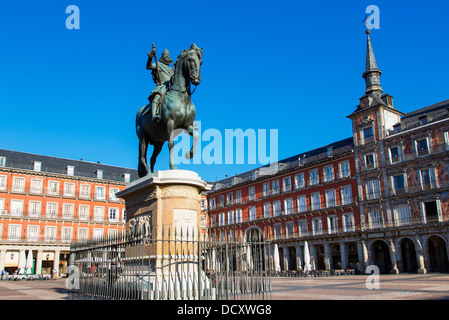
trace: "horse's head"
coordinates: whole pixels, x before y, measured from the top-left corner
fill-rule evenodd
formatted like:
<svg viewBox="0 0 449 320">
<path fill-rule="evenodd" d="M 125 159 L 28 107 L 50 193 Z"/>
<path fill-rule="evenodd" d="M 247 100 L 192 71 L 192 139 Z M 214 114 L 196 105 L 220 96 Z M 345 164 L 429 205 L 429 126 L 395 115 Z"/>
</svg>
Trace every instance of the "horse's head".
<svg viewBox="0 0 449 320">
<path fill-rule="evenodd" d="M 200 69 L 202 62 L 202 49 L 198 48 L 195 44 L 192 44 L 190 49 L 185 50 L 181 53 L 180 58 L 184 61 L 182 66 L 184 74 L 188 75 L 190 80 L 193 85 L 197 85 L 201 82 Z"/>
</svg>

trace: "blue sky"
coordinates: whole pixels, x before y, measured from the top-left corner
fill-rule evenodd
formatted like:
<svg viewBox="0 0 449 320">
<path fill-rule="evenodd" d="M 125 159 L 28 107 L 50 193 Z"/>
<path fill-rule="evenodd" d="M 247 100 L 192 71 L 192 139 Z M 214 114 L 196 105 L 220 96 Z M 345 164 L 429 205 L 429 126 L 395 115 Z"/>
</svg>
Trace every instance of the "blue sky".
<svg viewBox="0 0 449 320">
<path fill-rule="evenodd" d="M 378 65 L 382 71 L 381 82 L 384 92 L 393 95 L 396 109 L 408 112 L 449 98 L 449 47 L 448 2 L 438 1 L 261 1 L 107 1 L 63 0 L 23 1 L 5 1 L 0 7 L 0 132 L 0 148 L 114 165 L 137 168 L 138 141 L 135 132 L 135 114 L 140 107 L 147 103 L 147 98 L 154 86 L 150 74 L 145 68 L 147 53 L 154 42 L 159 56 L 165 48 L 169 49 L 173 59 L 193 42 L 203 49 L 202 82 L 192 96 L 203 131 L 213 127 L 224 133 L 224 129 L 278 129 L 278 158 L 283 159 L 351 136 L 351 122 L 346 117 L 354 110 L 364 92 L 363 70 L 365 61 L 366 41 L 364 19 L 366 6 L 374 4 L 380 8 L 380 29 L 372 31 L 371 37 Z M 213 181 L 258 167 L 260 164 L 182 165 L 178 168 L 197 171 L 203 179 Z M 80 30 L 67 30 L 65 8 L 74 4 L 80 9 Z M 159 170 L 168 170 L 168 149 L 166 145 L 155 167 Z"/>
</svg>

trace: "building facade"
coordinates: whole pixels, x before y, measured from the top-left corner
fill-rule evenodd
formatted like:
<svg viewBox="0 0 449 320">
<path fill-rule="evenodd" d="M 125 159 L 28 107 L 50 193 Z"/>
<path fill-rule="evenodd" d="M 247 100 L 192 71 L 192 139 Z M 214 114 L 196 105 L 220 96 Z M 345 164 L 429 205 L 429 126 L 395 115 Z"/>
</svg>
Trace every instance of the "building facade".
<svg viewBox="0 0 449 320">
<path fill-rule="evenodd" d="M 275 260 L 274 256 L 279 254 L 281 270 L 295 270 L 304 266 L 304 247 L 308 247 L 313 269 L 331 270 L 354 268 L 364 273 L 369 265 L 376 265 L 381 273 L 418 272 L 449 272 L 449 100 L 444 101 L 406 114 L 393 107 L 393 96 L 384 93 L 380 83 L 381 72 L 378 68 L 368 31 L 367 42 L 366 69 L 362 76 L 365 80 L 366 89 L 355 111 L 348 116 L 352 125 L 353 137 L 282 161 L 273 166 L 261 168 L 216 182 L 208 196 L 209 231 L 212 239 L 220 240 L 238 238 L 247 241 L 254 232 L 273 244 L 271 263 Z"/>
<path fill-rule="evenodd" d="M 0 149 L 0 271 L 11 273 L 28 271 L 32 274 L 48 274 L 54 277 L 64 275 L 69 260 L 70 242 L 81 241 L 117 234 L 125 230 L 125 206 L 123 200 L 116 197 L 115 193 L 125 188 L 126 183 L 138 177 L 135 170 L 82 161 L 71 160 Z M 24 269 L 27 260 L 32 266 L 30 271 Z"/>
<path fill-rule="evenodd" d="M 352 139 L 349 138 L 278 162 L 274 165 L 257 169 L 216 183 L 208 196 L 209 202 L 208 213 L 211 238 L 218 241 L 229 239 L 246 241 L 256 233 L 257 237 L 276 244 L 280 260 L 280 267 L 284 270 L 297 270 L 299 266 L 303 266 L 303 252 L 306 240 L 313 256 L 312 263 L 315 269 L 346 269 L 358 261 L 358 230 L 360 223 L 360 216 L 357 204 L 357 189 Z"/>
</svg>

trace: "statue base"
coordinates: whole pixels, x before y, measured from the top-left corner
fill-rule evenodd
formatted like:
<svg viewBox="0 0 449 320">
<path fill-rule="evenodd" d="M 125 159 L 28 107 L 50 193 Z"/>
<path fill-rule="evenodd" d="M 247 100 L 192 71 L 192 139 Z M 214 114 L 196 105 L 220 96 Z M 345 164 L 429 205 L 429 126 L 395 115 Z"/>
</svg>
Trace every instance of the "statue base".
<svg viewBox="0 0 449 320">
<path fill-rule="evenodd" d="M 133 244 L 125 249 L 124 258 L 124 268 L 121 281 L 129 284 L 138 282 L 142 287 L 142 294 L 149 299 L 186 299 L 213 296 L 210 281 L 203 270 L 200 259 L 201 245 L 201 193 L 207 189 L 207 183 L 201 180 L 197 173 L 185 170 L 171 170 L 167 171 L 159 171 L 130 183 L 127 188 L 116 194 L 126 201 L 126 221 L 127 238 Z"/>
</svg>

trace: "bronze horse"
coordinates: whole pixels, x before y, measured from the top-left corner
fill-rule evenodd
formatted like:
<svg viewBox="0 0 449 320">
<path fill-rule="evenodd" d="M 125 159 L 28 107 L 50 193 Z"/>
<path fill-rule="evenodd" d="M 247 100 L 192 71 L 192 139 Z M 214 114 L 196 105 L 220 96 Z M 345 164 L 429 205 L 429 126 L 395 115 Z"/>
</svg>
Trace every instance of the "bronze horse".
<svg viewBox="0 0 449 320">
<path fill-rule="evenodd" d="M 192 146 L 189 152 L 185 155 L 187 159 L 191 159 L 195 153 L 197 140 L 199 135 L 197 129 L 194 125 L 196 109 L 191 100 L 191 84 L 198 86 L 201 80 L 200 73 L 200 69 L 202 62 L 202 50 L 192 44 L 191 48 L 183 51 L 177 58 L 174 69 L 174 73 L 169 82 L 168 89 L 160 108 L 161 118 L 159 122 L 153 121 L 151 111 L 142 115 L 145 106 L 139 109 L 136 116 L 136 131 L 139 141 L 139 158 L 138 171 L 139 177 L 143 177 L 154 172 L 154 167 L 157 157 L 166 141 L 168 141 L 170 170 L 176 169 L 173 160 L 173 155 L 174 139 L 182 130 L 186 130 L 192 138 Z M 153 152 L 150 162 L 151 169 L 147 162 L 147 154 L 148 144 L 153 145 Z"/>
</svg>

